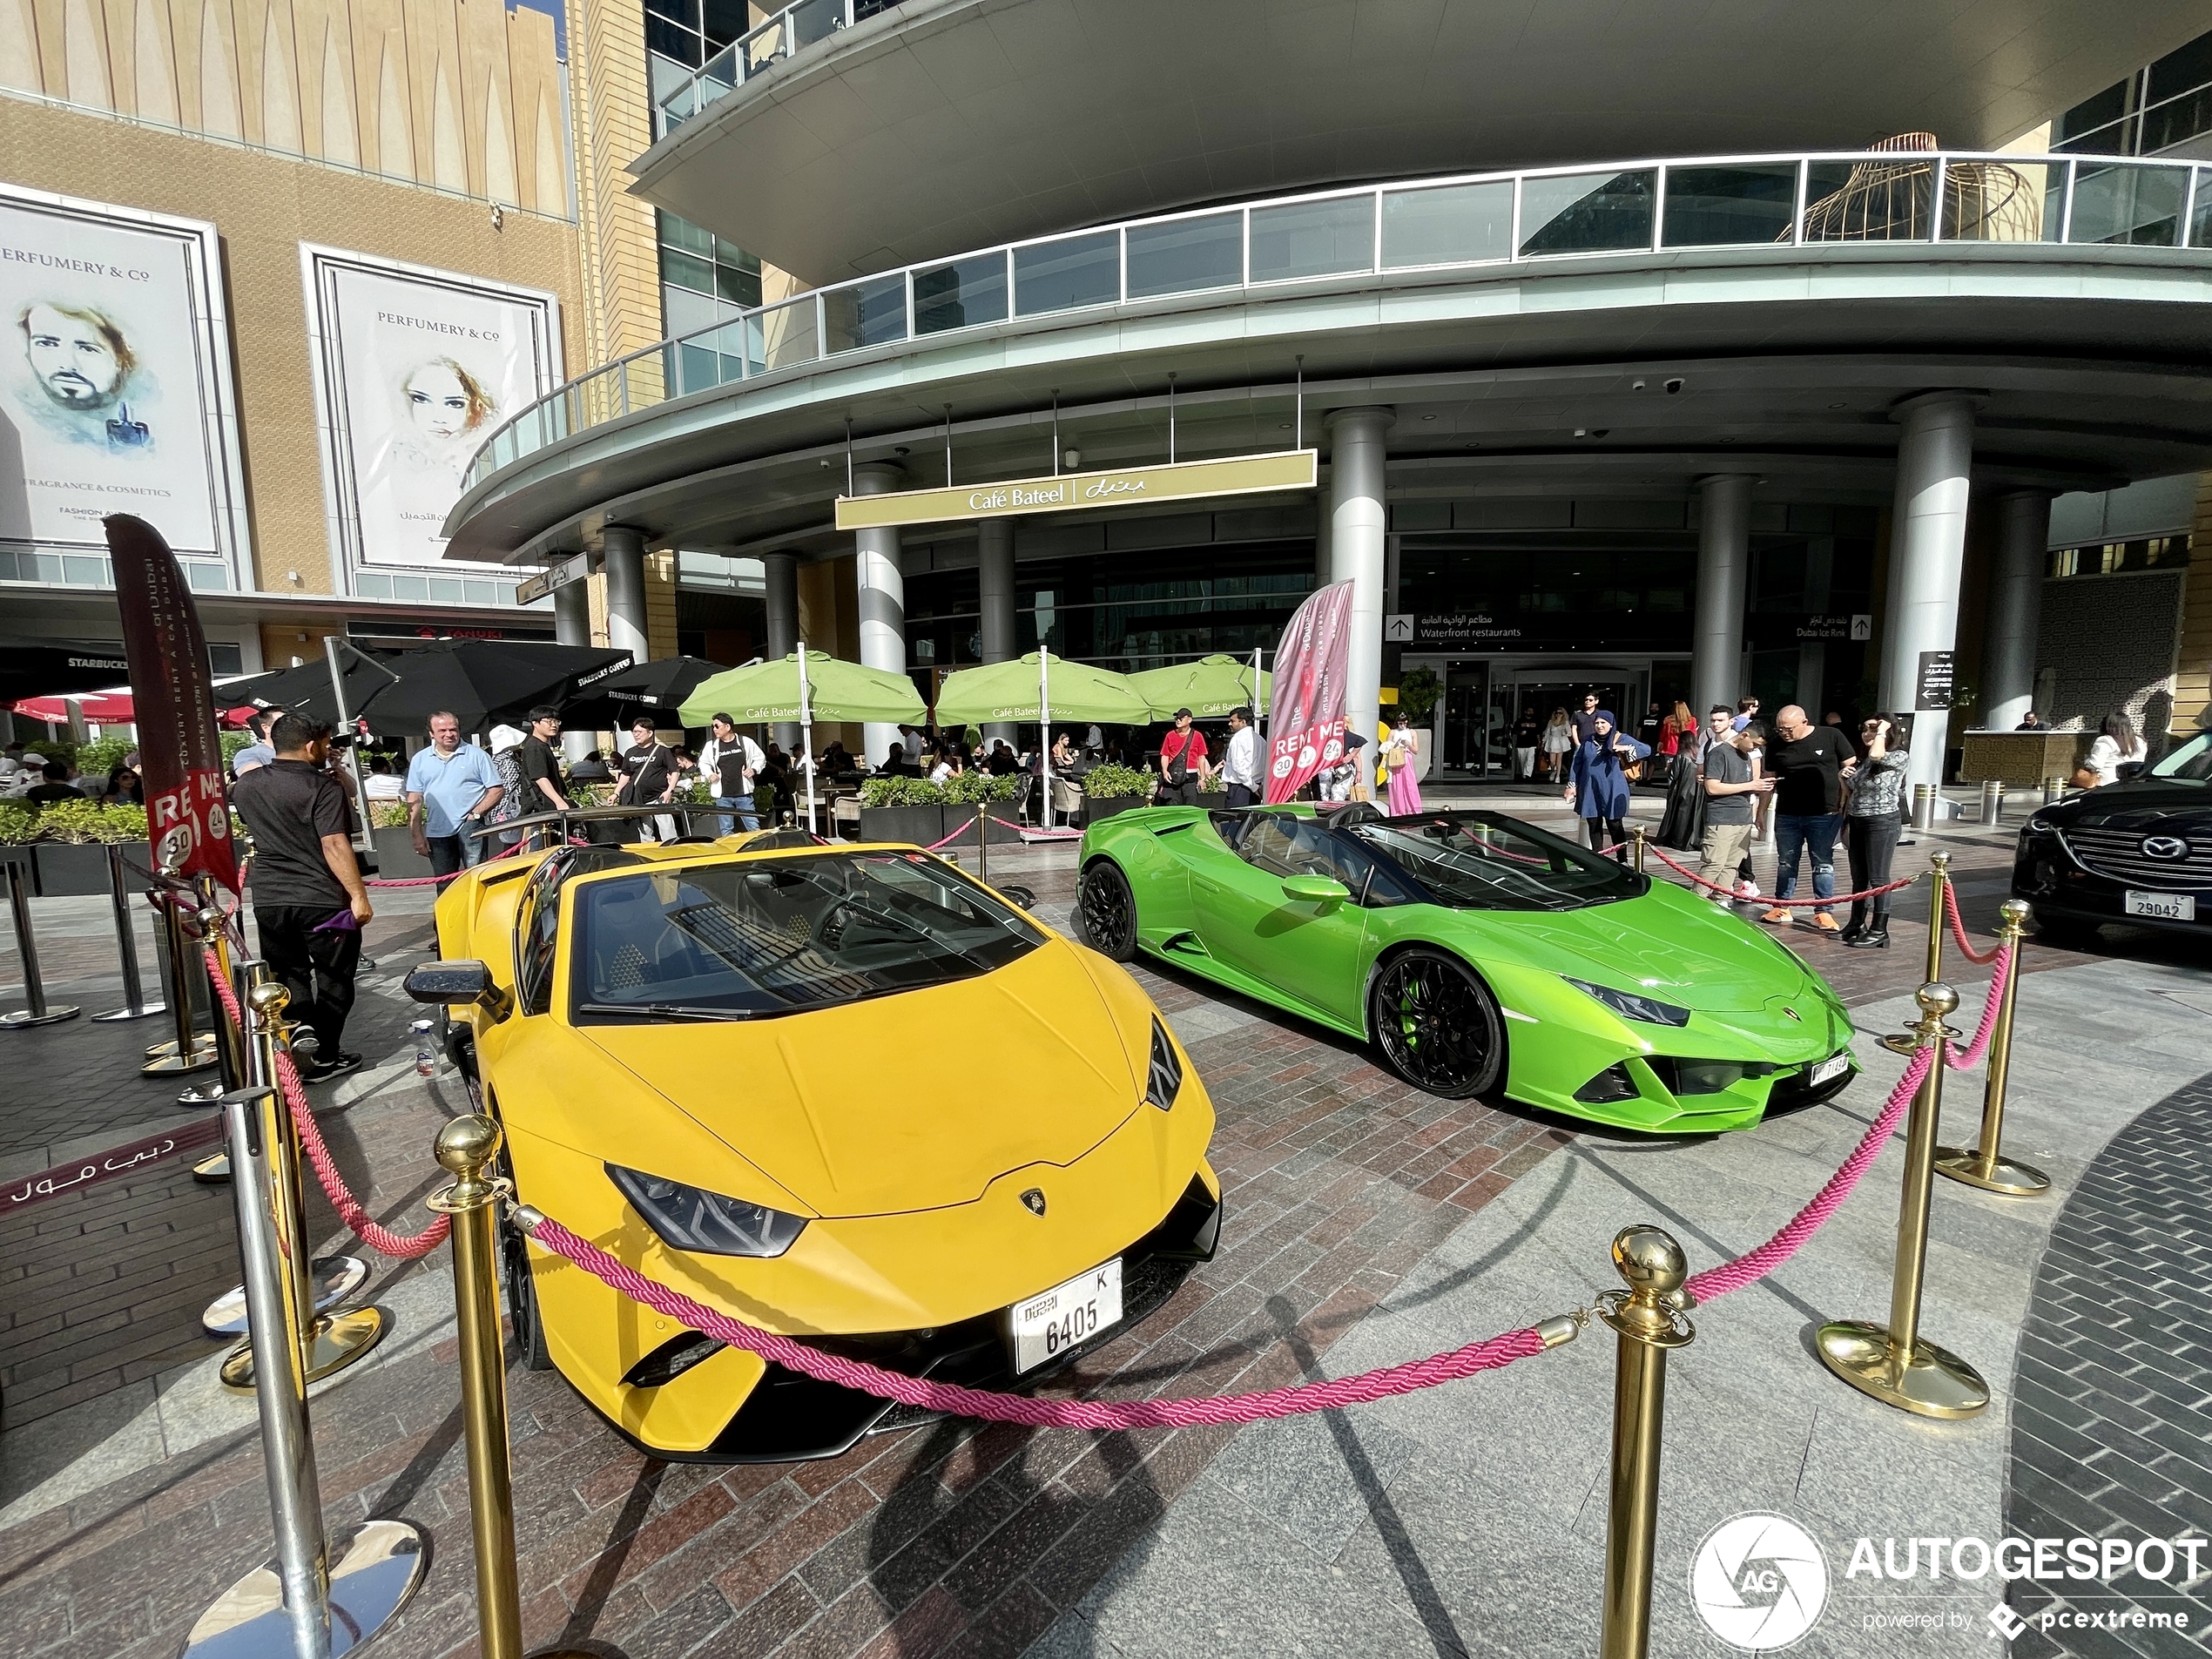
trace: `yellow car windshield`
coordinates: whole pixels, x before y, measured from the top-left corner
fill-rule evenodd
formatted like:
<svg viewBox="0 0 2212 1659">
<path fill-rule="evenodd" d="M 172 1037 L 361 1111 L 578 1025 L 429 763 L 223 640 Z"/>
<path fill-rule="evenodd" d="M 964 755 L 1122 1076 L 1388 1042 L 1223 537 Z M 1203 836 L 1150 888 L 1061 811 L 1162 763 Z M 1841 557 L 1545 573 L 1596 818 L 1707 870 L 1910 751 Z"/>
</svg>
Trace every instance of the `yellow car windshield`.
<svg viewBox="0 0 2212 1659">
<path fill-rule="evenodd" d="M 570 980 L 573 1015 L 578 1023 L 770 1017 L 970 977 L 1003 966 L 1038 946 L 1041 935 L 1025 918 L 942 863 L 918 853 L 835 853 L 650 870 L 583 884 L 576 898 Z"/>
</svg>

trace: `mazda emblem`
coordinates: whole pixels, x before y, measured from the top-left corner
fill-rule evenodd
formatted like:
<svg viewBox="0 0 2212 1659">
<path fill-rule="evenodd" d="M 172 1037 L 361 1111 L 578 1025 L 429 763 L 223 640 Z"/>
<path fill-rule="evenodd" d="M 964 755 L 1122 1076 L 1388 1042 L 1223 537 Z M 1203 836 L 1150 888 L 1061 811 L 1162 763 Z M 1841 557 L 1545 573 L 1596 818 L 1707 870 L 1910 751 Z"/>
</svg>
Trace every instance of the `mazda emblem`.
<svg viewBox="0 0 2212 1659">
<path fill-rule="evenodd" d="M 1047 1204 L 1046 1197 L 1041 1189 L 1032 1188 L 1020 1194 L 1021 1201 L 1035 1216 L 1042 1217 L 1046 1213 Z"/>
<path fill-rule="evenodd" d="M 2145 838 L 2140 844 L 2140 852 L 2147 858 L 2167 861 L 2181 860 L 2188 857 L 2190 851 L 2189 842 L 2182 837 L 2168 835 L 2151 835 Z"/>
</svg>

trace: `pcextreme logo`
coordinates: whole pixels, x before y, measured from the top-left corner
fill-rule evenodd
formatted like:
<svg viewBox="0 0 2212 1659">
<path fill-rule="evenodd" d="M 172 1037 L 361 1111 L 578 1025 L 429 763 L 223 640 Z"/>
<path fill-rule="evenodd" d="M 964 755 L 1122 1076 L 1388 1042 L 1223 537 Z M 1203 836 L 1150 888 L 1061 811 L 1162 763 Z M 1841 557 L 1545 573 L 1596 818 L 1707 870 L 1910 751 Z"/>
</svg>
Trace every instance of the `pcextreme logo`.
<svg viewBox="0 0 2212 1659">
<path fill-rule="evenodd" d="M 1830 1575 L 1820 1546 L 1792 1520 L 1770 1514 L 1750 1513 L 1725 1521 L 1705 1537 L 1692 1558 L 1689 1586 L 1691 1601 L 1709 1629 L 1728 1644 L 1749 1652 L 1768 1652 L 1787 1648 L 1810 1631 L 1818 1621 L 1828 1600 Z"/>
</svg>

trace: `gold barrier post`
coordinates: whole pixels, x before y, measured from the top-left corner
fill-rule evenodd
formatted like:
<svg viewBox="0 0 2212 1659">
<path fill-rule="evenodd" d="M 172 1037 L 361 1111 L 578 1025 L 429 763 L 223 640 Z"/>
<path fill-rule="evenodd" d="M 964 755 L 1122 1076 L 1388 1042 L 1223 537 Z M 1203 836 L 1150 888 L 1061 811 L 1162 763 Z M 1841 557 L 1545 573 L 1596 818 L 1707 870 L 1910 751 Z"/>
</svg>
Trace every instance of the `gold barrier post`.
<svg viewBox="0 0 2212 1659">
<path fill-rule="evenodd" d="M 2020 976 L 2020 950 L 2030 907 L 2024 900 L 2009 900 L 2000 907 L 2000 948 L 2010 952 L 2012 959 L 1987 1055 L 1982 1121 L 1978 1148 L 1939 1148 L 1934 1160 L 1937 1172 L 1967 1185 L 2003 1196 L 2037 1197 L 2049 1190 L 2049 1177 L 2034 1167 L 2000 1157 L 2001 1133 L 2017 993 Z"/>
<path fill-rule="evenodd" d="M 278 1104 L 269 1128 L 268 1163 L 273 1171 L 271 1204 L 280 1234 L 300 1244 L 298 1251 L 287 1257 L 287 1272 L 298 1281 L 287 1290 L 292 1304 L 303 1309 L 315 1305 L 317 1287 L 305 1254 L 304 1193 L 297 1131 L 278 1085 L 276 1054 L 287 1030 L 281 1020 L 290 995 L 264 962 L 247 964 L 247 988 L 243 1001 L 250 1030 L 245 1055 L 252 1084 L 273 1089 Z M 307 1383 L 313 1384 L 338 1372 L 370 1351 L 387 1332 L 387 1315 L 369 1306 L 320 1313 L 296 1326 Z M 254 1348 L 250 1339 L 227 1355 L 218 1369 L 223 1386 L 238 1393 L 253 1393 L 255 1384 Z"/>
<path fill-rule="evenodd" d="M 457 1179 L 428 1202 L 452 1219 L 456 1323 L 479 1609 L 479 1650 L 482 1659 L 522 1659 L 523 1652 L 515 1547 L 512 1483 L 503 1342 L 497 1280 L 496 1205 L 510 1189 L 489 1173 L 502 1145 L 502 1130 L 491 1118 L 475 1113 L 447 1123 L 435 1141 L 435 1157 Z M 583 1654 L 549 1649 L 540 1659 L 586 1659 Z"/>
<path fill-rule="evenodd" d="M 1597 1315 L 1617 1332 L 1616 1366 L 1601 1659 L 1642 1659 L 1648 1649 L 1667 1352 L 1692 1341 L 1695 1329 L 1680 1312 L 1679 1293 L 1686 1276 L 1686 1259 L 1676 1240 L 1656 1226 L 1634 1226 L 1619 1232 L 1612 1245 L 1613 1263 L 1629 1289 L 1604 1294 Z"/>
<path fill-rule="evenodd" d="M 1950 881 L 1948 867 L 1950 858 L 1948 852 L 1938 851 L 1931 855 L 1931 900 L 1924 983 L 1940 984 L 1944 940 L 1947 927 L 1946 900 Z"/>
<path fill-rule="evenodd" d="M 1644 873 L 1646 866 L 1646 830 L 1640 825 L 1630 829 L 1632 864 L 1634 870 L 1640 873 Z"/>
<path fill-rule="evenodd" d="M 1931 981 L 1915 994 L 1922 1015 L 1915 1029 L 1915 1048 L 1930 1051 L 1932 1064 L 1911 1106 L 1889 1323 L 1841 1321 L 1823 1325 L 1815 1338 L 1821 1359 L 1838 1376 L 1878 1400 L 1917 1414 L 1940 1419 L 1966 1418 L 1986 1409 L 1990 1397 L 1988 1386 L 1967 1361 L 1921 1337 L 1919 1329 L 1943 1071 L 1942 1043 L 1959 1034 L 1944 1022 L 1958 1004 L 1957 994 L 1946 985 Z"/>
<path fill-rule="evenodd" d="M 979 800 L 976 808 L 975 830 L 977 837 L 978 863 L 978 879 L 985 883 L 988 883 L 987 845 L 988 821 L 987 815 L 987 803 Z"/>
</svg>

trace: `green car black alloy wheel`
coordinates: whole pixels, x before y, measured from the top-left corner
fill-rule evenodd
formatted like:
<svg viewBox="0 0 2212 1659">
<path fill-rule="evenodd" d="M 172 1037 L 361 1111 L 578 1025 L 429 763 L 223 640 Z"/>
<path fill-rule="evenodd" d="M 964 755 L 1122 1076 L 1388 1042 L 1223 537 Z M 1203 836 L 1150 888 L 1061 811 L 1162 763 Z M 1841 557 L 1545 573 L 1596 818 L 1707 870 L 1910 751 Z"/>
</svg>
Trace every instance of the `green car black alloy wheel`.
<svg viewBox="0 0 2212 1659">
<path fill-rule="evenodd" d="M 1428 1092 L 1446 1097 L 1462 1098 L 1480 1095 L 1497 1085 L 1506 1055 L 1502 1022 L 1492 995 L 1466 963 L 1441 952 L 1415 948 L 1389 959 L 1378 974 L 1370 994 L 1371 1024 L 1387 1063 L 1402 1079 Z"/>
<path fill-rule="evenodd" d="M 1085 938 L 1093 948 L 1115 961 L 1128 962 L 1137 954 L 1135 904 L 1130 884 L 1119 868 L 1108 860 L 1095 861 L 1083 873 L 1080 885 L 1077 907 Z"/>
</svg>

